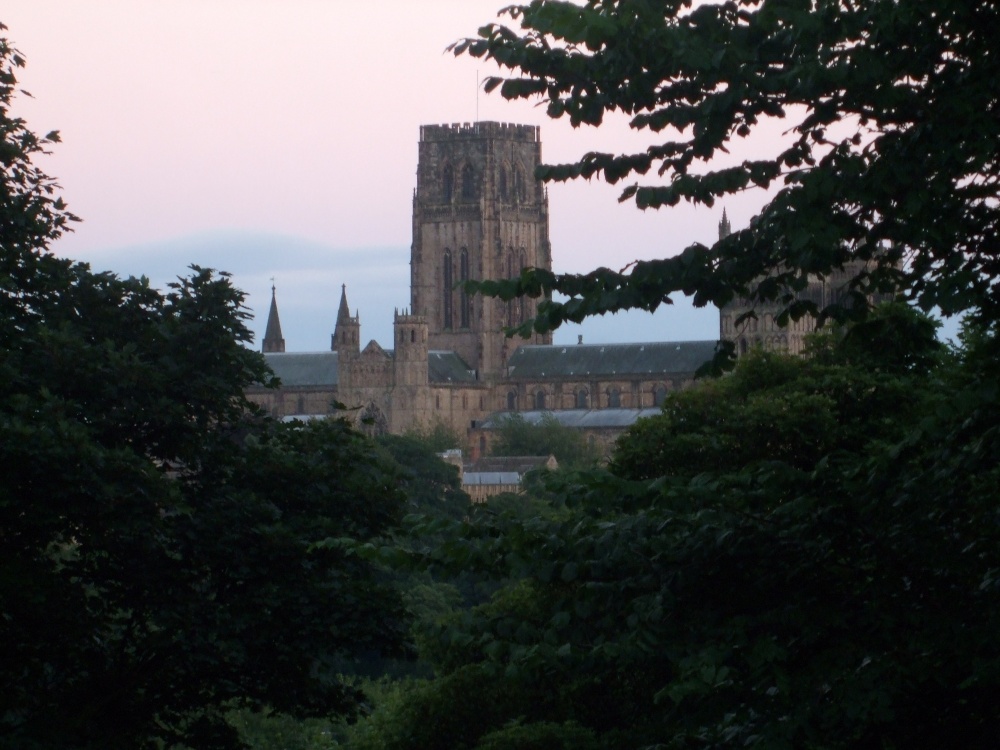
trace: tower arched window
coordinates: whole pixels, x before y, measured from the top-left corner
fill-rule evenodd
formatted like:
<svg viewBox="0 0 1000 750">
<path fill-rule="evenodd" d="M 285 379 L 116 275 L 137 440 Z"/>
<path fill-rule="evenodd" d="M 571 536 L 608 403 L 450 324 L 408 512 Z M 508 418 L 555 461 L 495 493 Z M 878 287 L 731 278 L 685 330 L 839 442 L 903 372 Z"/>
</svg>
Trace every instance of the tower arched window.
<svg viewBox="0 0 1000 750">
<path fill-rule="evenodd" d="M 442 306 L 443 328 L 447 330 L 453 328 L 453 278 L 452 257 L 450 251 L 446 251 L 443 257 L 442 280 Z"/>
<path fill-rule="evenodd" d="M 517 322 L 522 325 L 526 319 L 526 297 L 522 295 L 517 298 Z M 523 248 L 521 249 L 518 261 L 518 267 L 516 275 L 519 275 L 523 269 L 527 267 L 525 252 Z"/>
<path fill-rule="evenodd" d="M 514 327 L 515 301 L 510 300 L 505 303 L 505 325 L 508 327 Z M 507 278 L 514 278 L 517 274 L 514 268 L 514 250 L 512 246 L 508 251 L 507 258 Z"/>
<path fill-rule="evenodd" d="M 444 202 L 449 203 L 453 200 L 454 190 L 454 172 L 453 168 L 450 164 L 446 164 L 443 169 L 442 174 L 442 193 Z"/>
<path fill-rule="evenodd" d="M 519 201 L 524 202 L 527 200 L 528 192 L 527 182 L 524 171 L 522 167 L 517 167 L 515 180 L 516 196 Z"/>
<path fill-rule="evenodd" d="M 410 342 L 413 343 L 415 342 L 415 330 L 411 328 L 410 335 Z"/>
<path fill-rule="evenodd" d="M 471 165 L 467 164 L 463 166 L 461 173 L 461 199 L 466 201 L 475 199 L 476 195 L 473 169 Z"/>
<path fill-rule="evenodd" d="M 501 165 L 499 172 L 498 183 L 499 196 L 501 201 L 507 202 L 509 197 L 508 180 L 508 170 L 506 165 Z"/>
<path fill-rule="evenodd" d="M 469 256 L 467 248 L 462 248 L 460 255 L 460 278 L 462 285 L 459 293 L 460 309 L 460 328 L 469 328 L 470 324 L 471 300 L 465 288 L 465 284 L 469 279 Z"/>
</svg>

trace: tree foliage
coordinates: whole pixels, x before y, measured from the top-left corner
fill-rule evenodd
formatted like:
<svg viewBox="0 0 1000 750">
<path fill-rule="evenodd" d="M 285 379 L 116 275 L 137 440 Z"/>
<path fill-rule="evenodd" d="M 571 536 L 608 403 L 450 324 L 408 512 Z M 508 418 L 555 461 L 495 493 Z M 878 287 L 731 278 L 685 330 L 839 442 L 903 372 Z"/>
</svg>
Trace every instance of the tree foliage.
<svg viewBox="0 0 1000 750">
<path fill-rule="evenodd" d="M 601 457 L 597 449 L 589 445 L 585 437 L 580 431 L 564 426 L 552 414 L 544 414 L 538 423 L 529 422 L 519 414 L 515 413 L 505 416 L 498 426 L 491 447 L 492 454 L 496 456 L 544 456 L 553 455 L 562 468 L 581 468 L 594 465 Z"/>
<path fill-rule="evenodd" d="M 742 359 L 725 390 L 706 389 L 714 403 L 707 407 L 698 388 L 670 395 L 664 417 L 632 435 L 611 466 L 617 473 L 553 474 L 547 491 L 563 512 L 529 517 L 498 512 L 473 516 L 431 559 L 507 580 L 491 601 L 442 621 L 428 635 L 439 678 L 398 703 L 383 720 L 382 748 L 473 747 L 515 726 L 543 735 L 554 727 L 576 726 L 601 748 L 822 747 L 993 747 L 999 728 L 992 698 L 1000 684 L 1000 656 L 991 625 L 1000 614 L 1000 546 L 995 490 L 1000 463 L 996 382 L 981 378 L 996 337 L 979 333 L 975 348 L 916 371 L 890 367 L 876 378 L 845 337 L 828 344 L 825 365 L 771 355 Z M 725 415 L 755 410 L 746 394 L 752 382 L 775 397 L 779 385 L 790 394 L 771 415 L 765 432 L 751 431 L 737 444 Z M 828 435 L 802 452 L 797 407 L 830 388 L 819 412 L 836 416 L 821 422 Z M 694 462 L 707 450 L 703 465 L 661 463 L 661 455 L 687 455 Z M 871 433 L 848 411 L 871 411 Z M 709 419 L 677 419 L 689 404 Z M 635 475 L 644 450 L 648 470 Z"/>
<path fill-rule="evenodd" d="M 645 209 L 687 201 L 706 204 L 754 186 L 773 192 L 754 224 L 709 247 L 695 245 L 673 258 L 575 276 L 528 270 L 513 282 L 482 282 L 477 288 L 500 296 L 566 294 L 568 302 L 542 301 L 535 330 L 627 307 L 653 309 L 678 292 L 694 295 L 696 304 L 780 300 L 786 317 L 812 313 L 847 324 L 812 344 L 807 361 L 763 353 L 742 358 L 731 377 L 669 396 L 663 415 L 633 428 L 605 471 L 551 474 L 545 492 L 559 511 L 531 516 L 498 508 L 473 516 L 427 557 L 434 564 L 482 571 L 503 584 L 490 600 L 441 620 L 424 636 L 439 677 L 405 694 L 382 719 L 381 748 L 488 747 L 538 739 L 556 747 L 577 730 L 580 744 L 608 748 L 815 748 L 994 747 L 1000 728 L 993 697 L 1000 688 L 1000 653 L 993 630 L 1000 612 L 998 319 L 996 54 L 997 4 L 904 0 L 744 0 L 695 4 L 686 0 L 537 0 L 505 11 L 522 25 L 519 32 L 493 23 L 453 49 L 497 61 L 511 76 L 487 82 L 509 98 L 543 97 L 552 116 L 597 126 L 609 112 L 625 112 L 634 128 L 662 135 L 642 154 L 586 154 L 573 164 L 543 166 L 537 176 L 550 180 L 599 176 L 613 183 L 655 172 L 664 182 L 628 185 L 621 196 Z M 924 309 L 972 313 L 959 353 L 942 353 L 933 340 L 933 324 L 899 305 L 868 316 L 869 294 L 894 290 Z M 779 150 L 721 168 L 711 161 L 775 118 L 788 120 L 787 137 Z M 795 296 L 808 281 L 846 267 L 854 273 L 850 292 L 822 311 Z"/>
<path fill-rule="evenodd" d="M 739 296 L 755 301 L 780 299 L 794 318 L 808 311 L 840 320 L 862 314 L 868 293 L 897 290 L 926 311 L 938 306 L 947 315 L 968 311 L 992 321 L 1000 312 L 997 191 L 1000 175 L 997 82 L 1000 64 L 993 46 L 1000 15 L 997 3 L 942 0 L 739 0 L 712 2 L 627 0 L 538 0 L 504 10 L 521 28 L 489 23 L 473 38 L 456 43 L 452 50 L 495 61 L 510 74 L 486 81 L 508 99 L 542 98 L 552 118 L 568 118 L 573 125 L 601 125 L 609 113 L 625 113 L 632 129 L 649 132 L 652 144 L 638 154 L 586 153 L 573 163 L 542 166 L 536 175 L 545 181 L 600 177 L 612 184 L 630 180 L 620 197 L 646 209 L 688 202 L 710 206 L 725 196 L 752 189 L 771 191 L 754 223 L 710 247 L 695 243 L 673 258 L 638 262 L 620 273 L 603 268 L 581 276 L 528 270 L 517 281 L 480 284 L 479 289 L 502 296 L 564 294 L 568 301 L 542 300 L 533 327 L 543 331 L 592 314 L 629 308 L 655 309 L 677 293 L 694 296 L 695 305 L 722 305 Z M 796 297 L 811 275 L 825 275 L 858 260 L 850 294 L 824 310 Z M 767 121 L 783 121 L 787 136 L 777 149 L 753 138 Z M 753 153 L 739 162 L 729 154 Z"/>
<path fill-rule="evenodd" d="M 465 444 L 465 438 L 454 429 L 440 420 L 436 420 L 430 424 L 412 428 L 404 432 L 404 436 L 418 441 L 434 453 L 439 453 L 460 447 Z"/>
<path fill-rule="evenodd" d="M 407 629 L 399 594 L 378 567 L 329 540 L 371 540 L 385 534 L 403 510 L 396 465 L 343 422 L 288 426 L 261 417 L 243 395 L 246 386 L 271 379 L 262 357 L 245 346 L 251 340 L 243 298 L 226 276 L 196 267 L 162 294 L 142 279 L 121 279 L 51 255 L 46 248 L 74 220 L 55 193 L 57 185 L 33 163 L 57 137 L 37 138 L 9 110 L 22 60 L 3 39 L 0 43 L 0 477 L 0 539 L 4 551 L 0 578 L 0 745 L 31 748 L 237 747 L 238 739 L 223 715 L 232 707 L 264 708 L 305 716 L 352 712 L 359 697 L 355 688 L 338 680 L 334 666 L 365 650 L 399 651 Z"/>
<path fill-rule="evenodd" d="M 755 463 L 781 461 L 797 469 L 808 470 L 824 457 L 840 451 L 856 452 L 872 443 L 890 444 L 903 438 L 917 416 L 931 411 L 941 395 L 926 388 L 926 371 L 945 355 L 935 337 L 935 322 L 898 302 L 876 309 L 871 318 L 848 329 L 817 335 L 810 341 L 805 358 L 757 350 L 745 356 L 732 376 L 707 382 L 666 400 L 661 414 L 638 422 L 617 441 L 612 470 L 630 479 L 652 479 L 659 476 L 690 478 L 702 473 L 719 474 L 729 469 L 739 471 Z"/>
</svg>

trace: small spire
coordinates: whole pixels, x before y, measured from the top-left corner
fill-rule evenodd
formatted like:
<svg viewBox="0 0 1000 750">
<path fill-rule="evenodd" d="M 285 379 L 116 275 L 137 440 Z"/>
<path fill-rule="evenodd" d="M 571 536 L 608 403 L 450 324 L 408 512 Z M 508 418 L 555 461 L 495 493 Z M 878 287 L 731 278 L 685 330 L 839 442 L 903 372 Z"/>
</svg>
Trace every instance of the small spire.
<svg viewBox="0 0 1000 750">
<path fill-rule="evenodd" d="M 266 353 L 285 352 L 285 340 L 283 339 L 276 300 L 276 289 L 272 280 L 272 297 L 264 337 L 262 344 L 262 352 Z"/>
<path fill-rule="evenodd" d="M 728 219 L 726 210 L 724 207 L 722 218 L 719 223 L 718 228 L 720 242 L 731 234 L 731 227 L 729 219 Z"/>
<path fill-rule="evenodd" d="M 346 284 L 343 284 L 341 297 L 334 332 L 331 336 L 331 351 L 352 351 L 357 352 L 360 321 L 359 315 L 351 318 L 346 296 Z"/>
<path fill-rule="evenodd" d="M 342 284 L 342 294 L 338 311 L 337 322 L 339 323 L 343 321 L 348 322 L 350 317 L 348 305 L 346 297 L 346 284 Z"/>
</svg>

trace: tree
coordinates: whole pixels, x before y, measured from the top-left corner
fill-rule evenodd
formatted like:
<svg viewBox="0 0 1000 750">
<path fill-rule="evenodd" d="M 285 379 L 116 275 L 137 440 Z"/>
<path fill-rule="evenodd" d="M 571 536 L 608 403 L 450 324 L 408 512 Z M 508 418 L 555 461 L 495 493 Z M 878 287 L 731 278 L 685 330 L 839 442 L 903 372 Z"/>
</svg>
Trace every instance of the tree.
<svg viewBox="0 0 1000 750">
<path fill-rule="evenodd" d="M 411 428 L 405 432 L 404 436 L 417 440 L 434 453 L 441 453 L 445 451 L 461 447 L 465 442 L 464 437 L 451 427 L 440 420 L 436 420 L 432 424 Z"/>
<path fill-rule="evenodd" d="M 0 580 L 0 746 L 33 748 L 236 747 L 239 742 L 224 713 L 237 706 L 311 716 L 352 712 L 358 691 L 338 679 L 335 668 L 362 651 L 401 651 L 407 627 L 398 593 L 378 567 L 352 553 L 352 544 L 379 538 L 398 520 L 402 506 L 396 465 L 343 422 L 287 426 L 262 417 L 243 396 L 246 386 L 271 379 L 262 357 L 245 346 L 251 339 L 242 295 L 225 276 L 197 267 L 163 294 L 141 279 L 121 279 L 51 255 L 46 248 L 74 219 L 56 195 L 57 185 L 32 163 L 58 135 L 39 139 L 8 113 L 22 59 L 3 39 L 0 43 L 0 532 L 4 552 Z"/>
<path fill-rule="evenodd" d="M 991 50 L 998 5 L 906 0 L 751 0 L 721 3 L 537 0 L 506 11 L 522 23 L 522 34 L 493 24 L 453 48 L 506 65 L 513 77 L 488 83 L 510 98 L 544 96 L 552 116 L 598 125 L 609 111 L 625 111 L 634 127 L 674 138 L 636 155 L 587 154 L 574 164 L 543 167 L 537 176 L 551 180 L 600 175 L 612 182 L 657 168 L 669 184 L 626 187 L 623 197 L 646 209 L 688 200 L 707 204 L 752 185 L 776 191 L 752 225 L 709 248 L 693 245 L 676 258 L 632 265 L 631 272 L 557 276 L 532 269 L 513 282 L 483 282 L 479 289 L 500 295 L 565 293 L 569 301 L 541 303 L 535 329 L 627 307 L 654 308 L 678 291 L 695 295 L 696 304 L 724 304 L 736 296 L 785 302 L 785 318 L 811 312 L 846 324 L 813 348 L 809 363 L 766 355 L 744 358 L 727 381 L 672 396 L 662 418 L 636 428 L 606 471 L 548 476 L 548 495 L 564 512 L 530 518 L 497 512 L 475 516 L 429 557 L 506 580 L 492 600 L 442 622 L 428 636 L 440 677 L 395 707 L 381 747 L 483 745 L 520 730 L 559 743 L 570 726 L 603 748 L 805 747 L 810 748 L 994 747 L 1000 729 L 993 698 L 1000 686 L 1000 653 L 993 630 L 1000 613 L 1000 543 L 995 489 L 1000 479 L 1000 388 L 997 384 L 998 318 L 996 57 Z M 926 309 L 972 313 L 960 353 L 943 357 L 929 341 L 928 323 L 901 307 L 868 317 L 868 294 L 892 291 Z M 705 162 L 752 133 L 765 118 L 790 118 L 789 140 L 778 155 L 719 169 Z M 794 295 L 809 279 L 846 266 L 855 273 L 851 294 L 823 311 Z M 443 712 L 458 704 L 467 721 Z"/>
<path fill-rule="evenodd" d="M 462 490 L 457 467 L 441 459 L 437 452 L 437 444 L 444 444 L 454 448 L 456 443 L 448 441 L 428 444 L 420 434 L 391 435 L 385 434 L 376 438 L 377 444 L 386 451 L 401 468 L 400 489 L 405 493 L 410 511 L 460 517 L 466 513 L 471 501 L 468 495 Z"/>
<path fill-rule="evenodd" d="M 499 511 L 472 517 L 430 559 L 506 580 L 491 601 L 443 620 L 424 636 L 439 677 L 405 694 L 380 721 L 379 748 L 488 747 L 502 735 L 568 737 L 569 727 L 600 748 L 822 747 L 827 748 L 992 747 L 1000 727 L 992 698 L 1000 684 L 1000 653 L 992 625 L 1000 614 L 1000 553 L 995 490 L 1000 463 L 996 381 L 983 380 L 983 368 L 995 373 L 996 337 L 977 335 L 968 351 L 912 371 L 887 366 L 876 378 L 849 335 L 826 345 L 826 364 L 773 356 L 740 359 L 728 390 L 708 390 L 714 403 L 705 407 L 695 390 L 672 394 L 663 418 L 630 438 L 626 456 L 613 456 L 613 471 L 550 475 L 547 492 L 562 512 L 527 518 Z M 726 414 L 743 423 L 756 412 L 744 391 L 752 382 L 791 394 L 767 426 L 734 445 Z M 832 398 L 813 413 L 871 412 L 870 433 L 855 416 L 821 421 L 829 436 L 801 450 L 797 407 L 829 387 Z M 662 466 L 660 456 L 697 456 L 709 450 L 703 466 Z M 710 419 L 676 419 L 689 403 Z M 665 470 L 633 477 L 644 450 L 648 466 Z M 772 449 L 761 453 L 755 444 L 764 436 Z M 899 408 L 901 393 L 913 403 Z"/>
<path fill-rule="evenodd" d="M 694 244 L 673 258 L 633 263 L 626 273 L 601 268 L 584 275 L 557 275 L 534 269 L 512 282 L 483 283 L 478 288 L 506 299 L 521 294 L 544 297 L 535 320 L 522 326 L 542 331 L 598 313 L 629 308 L 655 309 L 676 293 L 693 294 L 695 305 L 723 305 L 737 296 L 786 303 L 782 321 L 808 312 L 840 320 L 860 316 L 870 293 L 898 292 L 927 312 L 936 306 L 948 316 L 966 311 L 991 321 L 1000 315 L 1000 252 L 997 247 L 1000 122 L 996 86 L 1000 63 L 992 50 L 1000 16 L 997 2 L 956 3 L 949 0 L 738 0 L 692 4 L 691 0 L 589 0 L 582 4 L 553 0 L 537 0 L 503 11 L 520 24 L 520 31 L 496 23 L 481 27 L 478 37 L 455 43 L 453 51 L 493 60 L 511 74 L 486 81 L 509 99 L 542 97 L 552 118 L 568 118 L 573 125 L 600 125 L 609 112 L 625 113 L 632 128 L 660 136 L 644 152 L 632 154 L 587 153 L 574 163 L 540 167 L 536 176 L 544 180 L 602 177 L 611 184 L 653 172 L 665 181 L 633 182 L 620 195 L 643 209 L 677 205 L 681 200 L 710 206 L 724 196 L 751 189 L 773 191 L 752 224 L 710 247 Z M 812 275 L 826 275 L 848 264 L 855 274 L 845 299 L 824 309 L 794 297 Z M 787 120 L 787 138 L 774 156 L 753 139 L 763 122 Z M 753 157 L 719 168 L 713 158 L 752 149 Z M 546 299 L 553 290 L 569 297 L 564 303 Z"/>
<path fill-rule="evenodd" d="M 554 455 L 562 468 L 580 468 L 594 465 L 600 458 L 599 452 L 587 444 L 585 437 L 579 431 L 563 426 L 552 414 L 544 414 L 538 423 L 527 422 L 520 414 L 511 414 L 504 418 L 498 426 L 496 437 L 492 445 L 492 454 L 498 456 L 543 456 Z"/>
<path fill-rule="evenodd" d="M 927 387 L 927 373 L 946 356 L 935 336 L 936 322 L 900 302 L 878 307 L 865 322 L 812 337 L 804 357 L 756 350 L 741 358 L 740 366 L 728 377 L 704 382 L 699 387 L 675 394 L 664 403 L 661 414 L 637 422 L 617 441 L 611 470 L 632 480 L 665 477 L 691 478 L 702 473 L 721 475 L 728 470 L 741 471 L 753 463 L 779 461 L 800 470 L 809 470 L 824 457 L 840 451 L 856 452 L 873 443 L 890 444 L 903 438 L 918 416 L 931 412 L 943 394 Z"/>
</svg>

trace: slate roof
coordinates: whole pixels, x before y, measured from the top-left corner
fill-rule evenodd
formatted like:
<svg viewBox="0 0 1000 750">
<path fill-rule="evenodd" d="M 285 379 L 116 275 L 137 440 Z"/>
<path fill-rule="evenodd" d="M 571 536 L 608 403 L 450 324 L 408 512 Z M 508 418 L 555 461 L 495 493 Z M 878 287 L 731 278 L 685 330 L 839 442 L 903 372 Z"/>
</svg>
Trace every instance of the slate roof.
<svg viewBox="0 0 1000 750">
<path fill-rule="evenodd" d="M 496 472 L 501 472 L 524 474 L 531 470 L 549 466 L 550 462 L 553 467 L 557 466 L 556 460 L 549 454 L 544 456 L 484 456 L 464 466 L 464 471 L 477 473 Z"/>
<path fill-rule="evenodd" d="M 620 429 L 632 425 L 639 419 L 661 414 L 660 406 L 641 409 L 611 408 L 607 409 L 579 409 L 548 411 L 496 412 L 475 426 L 484 429 L 497 429 L 504 419 L 515 414 L 530 424 L 537 424 L 548 415 L 563 426 L 579 429 Z"/>
<path fill-rule="evenodd" d="M 542 380 L 547 379 L 623 376 L 649 376 L 655 374 L 691 374 L 713 357 L 716 345 L 714 341 L 660 342 L 617 344 L 540 345 L 519 347 L 508 360 L 508 377 L 514 379 Z"/>
<path fill-rule="evenodd" d="M 441 383 L 476 382 L 475 374 L 460 357 L 457 353 L 450 351 L 437 351 L 433 350 L 428 352 L 429 382 L 434 383 Z"/>
<path fill-rule="evenodd" d="M 521 481 L 521 475 L 516 472 L 468 472 L 463 475 L 462 484 L 465 486 L 483 486 L 506 485 L 519 485 Z"/>
<path fill-rule="evenodd" d="M 285 387 L 311 387 L 334 386 L 338 384 L 338 352 L 322 351 L 320 352 L 288 353 L 267 353 L 263 355 L 268 364 Z"/>
</svg>

